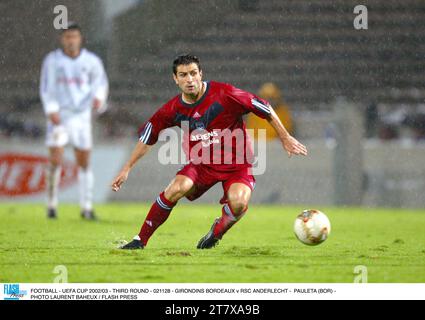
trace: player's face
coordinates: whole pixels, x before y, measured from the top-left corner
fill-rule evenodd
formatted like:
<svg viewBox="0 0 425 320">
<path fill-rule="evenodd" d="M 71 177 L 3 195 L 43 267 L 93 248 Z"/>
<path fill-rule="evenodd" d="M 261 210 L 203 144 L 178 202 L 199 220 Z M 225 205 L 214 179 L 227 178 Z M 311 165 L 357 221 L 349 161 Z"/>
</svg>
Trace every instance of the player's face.
<svg viewBox="0 0 425 320">
<path fill-rule="evenodd" d="M 196 96 L 198 95 L 202 87 L 202 72 L 196 63 L 192 63 L 188 65 L 181 65 L 177 66 L 177 72 L 174 76 L 174 80 L 181 90 L 185 95 Z"/>
<path fill-rule="evenodd" d="M 64 51 L 69 52 L 77 52 L 81 49 L 82 41 L 82 36 L 80 31 L 78 30 L 70 30 L 63 32 L 63 33 L 61 37 L 61 43 L 64 50 Z"/>
</svg>

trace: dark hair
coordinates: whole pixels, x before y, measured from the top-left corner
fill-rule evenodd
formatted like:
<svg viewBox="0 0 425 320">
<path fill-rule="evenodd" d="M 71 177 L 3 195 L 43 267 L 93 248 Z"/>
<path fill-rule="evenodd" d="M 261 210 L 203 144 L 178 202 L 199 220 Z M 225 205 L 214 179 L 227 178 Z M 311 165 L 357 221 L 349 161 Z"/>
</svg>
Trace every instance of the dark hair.
<svg viewBox="0 0 425 320">
<path fill-rule="evenodd" d="M 180 65 L 188 65 L 192 63 L 193 63 L 197 64 L 200 72 L 201 70 L 200 60 L 197 56 L 189 54 L 183 54 L 185 55 L 181 55 L 177 56 L 173 62 L 173 72 L 176 76 L 177 72 L 177 67 Z"/>
<path fill-rule="evenodd" d="M 69 22 L 67 28 L 61 30 L 61 34 L 62 34 L 67 31 L 73 30 L 77 30 L 81 32 L 79 33 L 83 32 L 81 31 L 81 27 L 75 22 Z"/>
</svg>

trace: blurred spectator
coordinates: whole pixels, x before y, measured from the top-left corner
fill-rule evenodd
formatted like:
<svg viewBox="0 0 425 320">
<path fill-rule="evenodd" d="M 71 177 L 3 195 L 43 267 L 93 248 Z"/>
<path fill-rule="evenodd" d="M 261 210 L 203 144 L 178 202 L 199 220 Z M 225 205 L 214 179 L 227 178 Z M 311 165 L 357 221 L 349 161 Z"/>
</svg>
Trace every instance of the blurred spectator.
<svg viewBox="0 0 425 320">
<path fill-rule="evenodd" d="M 283 101 L 281 92 L 279 88 L 273 83 L 266 83 L 259 89 L 258 96 L 270 102 L 273 108 L 287 130 L 292 136 L 293 132 L 293 123 L 291 115 L 288 107 Z M 270 124 L 266 121 L 260 118 L 252 113 L 250 113 L 247 118 L 247 129 L 255 129 L 255 139 L 257 139 L 257 129 L 266 129 L 266 136 L 267 140 L 271 140 L 277 138 L 277 134 Z"/>
<path fill-rule="evenodd" d="M 378 134 L 379 138 L 383 140 L 392 140 L 397 139 L 399 138 L 399 134 L 398 127 L 395 125 L 387 124 L 383 124 L 379 127 Z"/>
<path fill-rule="evenodd" d="M 393 140 L 402 138 L 402 127 L 407 117 L 408 113 L 409 107 L 403 104 L 398 106 L 382 104 L 378 104 L 377 108 L 378 108 L 379 121 L 378 132 L 378 137 L 383 140 Z"/>
<path fill-rule="evenodd" d="M 425 113 L 416 113 L 408 116 L 405 121 L 404 124 L 412 130 L 414 139 L 417 140 L 424 141 L 425 139 Z"/>
<path fill-rule="evenodd" d="M 419 141 L 425 141 L 425 104 L 414 105 L 406 104 L 393 105 L 379 104 L 377 106 L 377 113 L 376 122 L 378 125 L 378 137 L 383 140 L 405 139 Z M 368 107 L 365 114 L 366 120 L 366 127 L 369 138 L 369 130 L 373 124 L 372 123 L 375 118 L 375 111 L 372 107 Z"/>
<path fill-rule="evenodd" d="M 16 114 L 13 116 L 8 115 L 4 116 L 0 116 L 0 136 L 7 137 L 22 137 L 31 138 L 35 139 L 40 138 L 43 133 L 42 129 L 36 122 L 29 119 L 20 119 Z"/>
<path fill-rule="evenodd" d="M 366 107 L 365 114 L 366 135 L 367 138 L 371 138 L 376 136 L 378 127 L 379 119 L 378 108 L 376 104 L 375 103 L 371 103 Z"/>
</svg>

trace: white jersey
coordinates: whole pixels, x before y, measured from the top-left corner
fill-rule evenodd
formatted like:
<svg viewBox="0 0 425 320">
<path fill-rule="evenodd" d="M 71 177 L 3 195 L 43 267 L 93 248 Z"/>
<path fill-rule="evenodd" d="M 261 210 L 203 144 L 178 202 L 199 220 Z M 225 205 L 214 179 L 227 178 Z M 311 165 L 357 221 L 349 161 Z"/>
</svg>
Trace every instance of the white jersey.
<svg viewBox="0 0 425 320">
<path fill-rule="evenodd" d="M 46 56 L 43 62 L 41 73 L 40 88 L 40 95 L 45 113 L 47 115 L 52 113 L 59 112 L 62 121 L 78 116 L 83 121 L 90 121 L 93 104 L 93 100 L 96 98 L 102 102 L 102 108 L 106 107 L 106 103 L 108 92 L 108 80 L 101 59 L 93 53 L 83 48 L 78 57 L 72 58 L 66 55 L 61 49 L 57 49 Z"/>
</svg>

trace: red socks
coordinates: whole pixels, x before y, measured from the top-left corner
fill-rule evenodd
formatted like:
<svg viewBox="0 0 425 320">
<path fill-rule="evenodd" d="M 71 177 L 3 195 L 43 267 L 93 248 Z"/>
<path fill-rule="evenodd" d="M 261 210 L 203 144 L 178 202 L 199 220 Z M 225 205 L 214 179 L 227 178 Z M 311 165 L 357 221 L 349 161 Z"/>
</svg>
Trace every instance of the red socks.
<svg viewBox="0 0 425 320">
<path fill-rule="evenodd" d="M 221 239 L 224 234 L 235 224 L 239 221 L 246 212 L 248 208 L 246 208 L 240 213 L 238 215 L 234 213 L 230 206 L 231 205 L 225 204 L 222 209 L 222 216 L 217 224 L 214 229 L 214 237 L 217 239 Z"/>
<path fill-rule="evenodd" d="M 166 199 L 163 191 L 153 204 L 147 216 L 139 234 L 140 240 L 144 246 L 146 246 L 150 238 L 157 228 L 161 226 L 168 218 L 172 210 L 176 203 L 173 203 Z"/>
<path fill-rule="evenodd" d="M 163 191 L 153 204 L 148 214 L 140 231 L 139 236 L 140 240 L 145 247 L 153 234 L 168 218 L 172 210 L 176 203 L 173 203 L 166 199 Z M 240 214 L 235 214 L 229 205 L 225 204 L 222 209 L 222 217 L 220 218 L 213 231 L 215 238 L 219 239 L 235 224 L 240 220 L 247 210 L 247 207 Z"/>
</svg>

